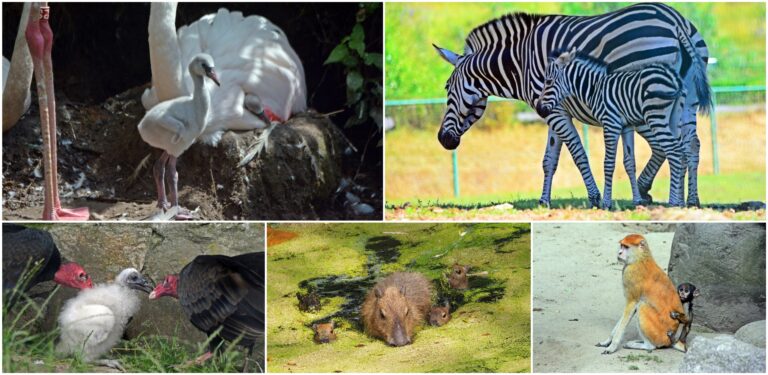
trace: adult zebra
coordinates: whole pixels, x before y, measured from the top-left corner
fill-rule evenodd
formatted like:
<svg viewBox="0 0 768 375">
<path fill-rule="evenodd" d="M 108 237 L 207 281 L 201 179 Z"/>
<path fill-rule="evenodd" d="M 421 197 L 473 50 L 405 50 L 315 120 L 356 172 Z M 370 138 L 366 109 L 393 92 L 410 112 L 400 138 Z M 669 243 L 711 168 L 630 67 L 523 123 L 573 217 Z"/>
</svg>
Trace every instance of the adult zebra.
<svg viewBox="0 0 768 375">
<path fill-rule="evenodd" d="M 688 205 L 698 205 L 697 176 L 700 143 L 696 131 L 696 110 L 706 113 L 709 109 L 711 101 L 706 75 L 707 47 L 694 25 L 672 8 L 663 4 L 644 3 L 630 6 L 614 12 L 595 16 L 535 15 L 520 13 L 506 15 L 475 28 L 467 37 L 463 55 L 435 46 L 441 56 L 456 67 L 447 82 L 447 108 L 437 137 L 445 149 L 454 149 L 459 146 L 460 138 L 482 115 L 486 107 L 488 96 L 492 95 L 524 101 L 533 108 L 544 84 L 543 77 L 548 55 L 553 50 L 573 46 L 584 53 L 607 63 L 609 70 L 628 70 L 652 63 L 666 63 L 674 66 L 683 78 L 688 93 L 681 117 L 680 128 L 689 177 Z M 552 178 L 557 168 L 561 147 L 565 143 L 583 178 L 591 205 L 600 204 L 600 194 L 589 167 L 587 156 L 571 118 L 588 124 L 600 126 L 584 104 L 569 98 L 545 119 L 549 127 L 546 151 L 543 159 L 544 185 L 540 202 L 546 205 L 550 203 Z M 664 160 L 663 154 L 654 153 L 638 179 L 640 193 L 646 200 L 654 178 Z M 678 35 L 685 35 L 696 48 L 699 60 L 689 54 L 681 44 Z M 631 157 L 634 147 L 630 137 L 625 137 L 625 152 Z"/>
</svg>

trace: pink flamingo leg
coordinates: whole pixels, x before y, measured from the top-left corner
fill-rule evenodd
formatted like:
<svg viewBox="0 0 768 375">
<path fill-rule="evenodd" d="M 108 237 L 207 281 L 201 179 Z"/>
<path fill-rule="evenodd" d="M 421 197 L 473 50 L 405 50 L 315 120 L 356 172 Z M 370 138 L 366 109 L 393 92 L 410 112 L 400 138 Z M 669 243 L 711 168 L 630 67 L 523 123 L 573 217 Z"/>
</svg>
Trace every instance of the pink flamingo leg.
<svg viewBox="0 0 768 375">
<path fill-rule="evenodd" d="M 35 78 L 39 82 L 44 82 L 45 96 L 47 108 L 45 112 L 47 119 L 41 122 L 41 127 L 48 127 L 43 131 L 44 151 L 47 150 L 47 158 L 48 165 L 44 165 L 46 169 L 46 201 L 51 201 L 45 204 L 44 220 L 58 220 L 87 221 L 90 216 L 88 208 L 62 209 L 58 194 L 57 149 L 56 114 L 52 59 L 51 55 L 53 40 L 53 33 L 49 23 L 49 7 L 46 5 L 41 7 L 39 25 L 38 29 L 43 42 L 43 53 L 42 58 L 44 79 Z M 43 104 L 41 99 L 41 121 L 44 114 L 42 108 Z M 40 83 L 38 83 L 38 91 L 40 91 Z"/>
</svg>

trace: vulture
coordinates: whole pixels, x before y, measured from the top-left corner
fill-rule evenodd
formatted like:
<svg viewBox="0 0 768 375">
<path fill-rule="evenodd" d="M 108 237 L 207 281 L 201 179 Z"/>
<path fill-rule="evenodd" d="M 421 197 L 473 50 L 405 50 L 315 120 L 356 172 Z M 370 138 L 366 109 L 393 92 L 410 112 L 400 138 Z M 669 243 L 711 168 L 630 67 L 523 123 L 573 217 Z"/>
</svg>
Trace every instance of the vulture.
<svg viewBox="0 0 768 375">
<path fill-rule="evenodd" d="M 130 319 L 140 309 L 140 299 L 137 291 L 142 291 L 148 293 L 152 291 L 153 285 L 138 271 L 133 268 L 127 268 L 120 272 L 113 283 L 100 285 L 83 291 L 65 303 L 58 319 L 61 332 L 60 340 L 56 348 L 57 352 L 68 354 L 81 353 L 85 361 L 118 369 L 122 371 L 122 367 L 118 361 L 109 359 L 99 360 L 101 356 L 109 351 L 122 337 L 124 330 Z"/>
<path fill-rule="evenodd" d="M 211 337 L 209 351 L 197 359 L 197 364 L 206 361 L 224 340 L 231 342 L 241 337 L 239 344 L 249 350 L 243 371 L 247 372 L 248 359 L 252 354 L 254 346 L 263 339 L 265 326 L 265 290 L 264 273 L 265 259 L 263 251 L 231 257 L 222 255 L 201 255 L 185 266 L 179 274 L 166 276 L 162 284 L 158 284 L 149 296 L 150 300 L 169 295 L 178 299 L 185 314 L 193 325 Z"/>
<path fill-rule="evenodd" d="M 15 224 L 2 224 L 2 255 L 3 287 L 4 295 L 8 296 L 6 306 L 12 306 L 19 297 L 19 293 L 27 290 L 36 284 L 47 281 L 53 281 L 58 284 L 77 289 L 86 289 L 92 287 L 92 279 L 79 264 L 72 262 L 63 262 L 62 257 L 52 237 L 48 232 Z M 26 277 L 22 277 L 27 269 L 35 272 Z"/>
</svg>

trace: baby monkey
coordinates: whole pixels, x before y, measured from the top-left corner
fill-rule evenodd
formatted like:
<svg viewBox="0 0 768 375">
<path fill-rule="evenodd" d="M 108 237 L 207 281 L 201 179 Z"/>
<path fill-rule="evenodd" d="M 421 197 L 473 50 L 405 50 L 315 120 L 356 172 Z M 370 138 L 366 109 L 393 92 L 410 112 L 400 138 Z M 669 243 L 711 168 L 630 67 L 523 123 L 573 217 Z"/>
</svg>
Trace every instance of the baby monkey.
<svg viewBox="0 0 768 375">
<path fill-rule="evenodd" d="M 678 320 L 684 326 L 676 343 L 674 337 L 675 332 L 670 331 L 668 334 L 673 345 L 673 347 L 684 352 L 686 351 L 686 341 L 688 334 L 689 334 L 693 319 L 693 302 L 694 298 L 700 295 L 700 290 L 690 283 L 682 283 L 677 288 L 678 294 L 685 310 L 685 316 L 683 317 L 674 311 L 669 314 L 674 319 Z"/>
</svg>

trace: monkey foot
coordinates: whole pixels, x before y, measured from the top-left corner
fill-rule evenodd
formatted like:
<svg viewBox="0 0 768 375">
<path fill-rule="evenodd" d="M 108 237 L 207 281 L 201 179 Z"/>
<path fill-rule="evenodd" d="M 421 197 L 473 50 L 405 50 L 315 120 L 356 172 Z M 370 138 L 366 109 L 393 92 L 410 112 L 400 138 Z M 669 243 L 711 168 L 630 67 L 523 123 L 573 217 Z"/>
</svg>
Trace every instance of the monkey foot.
<svg viewBox="0 0 768 375">
<path fill-rule="evenodd" d="M 678 319 L 680 315 L 678 312 L 673 311 L 671 312 L 670 313 L 670 317 L 673 319 L 678 320 Z"/>
<path fill-rule="evenodd" d="M 86 206 L 81 208 L 68 209 L 60 208 L 54 209 L 50 216 L 43 214 L 43 220 L 62 221 L 88 221 L 90 217 L 89 209 Z"/>
</svg>

